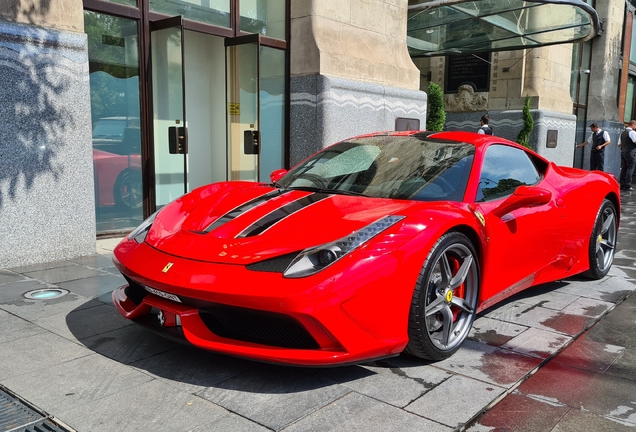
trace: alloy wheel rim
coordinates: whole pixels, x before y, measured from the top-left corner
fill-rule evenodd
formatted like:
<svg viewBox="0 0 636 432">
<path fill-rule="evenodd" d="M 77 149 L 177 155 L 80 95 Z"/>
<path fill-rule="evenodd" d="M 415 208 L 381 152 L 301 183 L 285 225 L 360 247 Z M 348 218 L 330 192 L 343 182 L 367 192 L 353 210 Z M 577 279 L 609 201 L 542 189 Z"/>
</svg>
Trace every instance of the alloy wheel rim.
<svg viewBox="0 0 636 432">
<path fill-rule="evenodd" d="M 471 251 L 464 244 L 453 244 L 444 250 L 433 267 L 427 282 L 427 294 L 425 310 L 425 326 L 430 339 L 437 349 L 444 351 L 451 350 L 463 342 L 471 328 L 472 320 L 476 310 L 478 283 L 477 264 Z"/>
</svg>

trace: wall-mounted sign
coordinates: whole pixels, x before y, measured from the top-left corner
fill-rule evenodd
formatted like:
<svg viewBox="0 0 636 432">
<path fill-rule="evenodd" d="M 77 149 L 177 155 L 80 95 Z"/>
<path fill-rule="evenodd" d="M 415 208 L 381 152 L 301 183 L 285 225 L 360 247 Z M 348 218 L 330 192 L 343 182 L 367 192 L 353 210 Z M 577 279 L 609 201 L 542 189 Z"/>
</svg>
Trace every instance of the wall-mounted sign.
<svg viewBox="0 0 636 432">
<path fill-rule="evenodd" d="M 445 93 L 449 94 L 456 93 L 460 86 L 467 84 L 471 85 L 476 92 L 489 92 L 490 66 L 490 53 L 477 53 L 473 54 L 450 56 L 446 56 L 446 62 Z"/>
<path fill-rule="evenodd" d="M 546 147 L 549 148 L 555 148 L 557 147 L 558 137 L 558 130 L 548 130 L 547 133 Z"/>
<path fill-rule="evenodd" d="M 403 131 L 420 130 L 420 119 L 404 118 L 396 118 L 395 123 L 395 131 Z"/>
<path fill-rule="evenodd" d="M 240 115 L 240 103 L 228 103 L 228 114 L 231 115 Z"/>
</svg>

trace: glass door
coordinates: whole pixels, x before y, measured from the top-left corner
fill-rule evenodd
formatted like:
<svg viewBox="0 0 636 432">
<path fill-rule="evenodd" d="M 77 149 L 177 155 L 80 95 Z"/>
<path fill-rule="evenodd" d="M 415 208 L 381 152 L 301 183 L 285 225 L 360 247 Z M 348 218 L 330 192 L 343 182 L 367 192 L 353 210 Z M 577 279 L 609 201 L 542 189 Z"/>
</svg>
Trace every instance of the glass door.
<svg viewBox="0 0 636 432">
<path fill-rule="evenodd" d="M 228 179 L 233 180 L 247 180 L 269 182 L 269 172 L 285 167 L 286 115 L 286 51 L 260 45 L 260 35 L 254 34 L 226 40 L 227 87 L 228 151 Z"/>
<path fill-rule="evenodd" d="M 184 84 L 184 41 L 183 16 L 177 16 L 151 23 L 151 54 L 153 133 L 156 208 L 160 208 L 188 191 L 188 152 Z"/>
<path fill-rule="evenodd" d="M 226 39 L 227 90 L 228 148 L 228 179 L 233 180 L 248 180 L 257 181 L 259 176 L 260 139 L 259 118 L 259 35 L 255 34 L 230 39 Z"/>
</svg>

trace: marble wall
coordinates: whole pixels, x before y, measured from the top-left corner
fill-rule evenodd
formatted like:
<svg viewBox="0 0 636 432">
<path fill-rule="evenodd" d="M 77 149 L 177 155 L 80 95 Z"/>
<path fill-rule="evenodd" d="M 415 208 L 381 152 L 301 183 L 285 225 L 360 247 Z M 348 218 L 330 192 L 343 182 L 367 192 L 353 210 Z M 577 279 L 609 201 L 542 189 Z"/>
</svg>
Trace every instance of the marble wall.
<svg viewBox="0 0 636 432">
<path fill-rule="evenodd" d="M 425 92 L 319 75 L 291 77 L 290 123 L 291 165 L 294 165 L 317 151 L 340 140 L 366 133 L 395 130 L 397 117 L 419 120 L 420 128 L 424 130 L 426 123 L 427 96 Z"/>
<path fill-rule="evenodd" d="M 0 269 L 85 255 L 95 252 L 95 219 L 87 47 L 86 34 L 64 31 L 0 21 L 0 116 L 3 120 L 3 126 L 0 130 L 0 240 Z"/>
</svg>

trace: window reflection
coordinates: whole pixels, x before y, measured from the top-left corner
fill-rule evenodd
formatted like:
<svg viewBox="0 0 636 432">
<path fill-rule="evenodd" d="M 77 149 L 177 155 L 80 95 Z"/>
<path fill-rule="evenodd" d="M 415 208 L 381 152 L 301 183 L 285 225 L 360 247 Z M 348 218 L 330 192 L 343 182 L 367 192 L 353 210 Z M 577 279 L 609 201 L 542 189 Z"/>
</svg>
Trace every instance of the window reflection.
<svg viewBox="0 0 636 432">
<path fill-rule="evenodd" d="M 182 15 L 187 19 L 224 27 L 230 27 L 230 0 L 149 0 L 150 10 L 172 16 Z"/>
<path fill-rule="evenodd" d="M 93 12 L 84 11 L 85 29 L 88 36 L 88 45 L 90 77 L 91 108 L 93 131 L 93 151 L 97 229 L 98 233 L 130 229 L 138 225 L 143 220 L 142 197 L 142 179 L 140 158 L 141 138 L 140 132 L 139 75 L 137 25 L 134 21 Z"/>
<path fill-rule="evenodd" d="M 240 26 L 241 30 L 250 33 L 259 33 L 265 36 L 280 39 L 285 39 L 285 21 L 286 15 L 285 0 L 240 0 L 240 16 L 241 14 Z"/>
<path fill-rule="evenodd" d="M 507 196 L 513 193 L 516 188 L 522 185 L 533 185 L 539 181 L 540 175 L 535 166 L 525 151 L 516 148 L 503 145 L 492 145 L 487 149 L 482 168 L 476 201 L 488 201 Z"/>
</svg>

